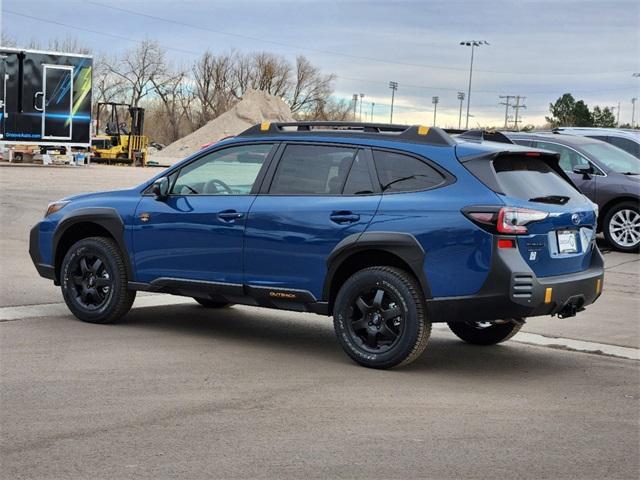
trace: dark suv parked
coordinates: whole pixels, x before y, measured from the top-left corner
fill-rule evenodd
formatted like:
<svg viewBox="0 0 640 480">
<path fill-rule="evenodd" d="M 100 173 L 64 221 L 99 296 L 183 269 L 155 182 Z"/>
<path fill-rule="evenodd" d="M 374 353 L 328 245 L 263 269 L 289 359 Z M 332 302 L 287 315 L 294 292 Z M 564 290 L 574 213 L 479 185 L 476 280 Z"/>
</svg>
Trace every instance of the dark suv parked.
<svg viewBox="0 0 640 480">
<path fill-rule="evenodd" d="M 99 323 L 114 323 L 129 311 L 138 289 L 194 297 L 203 307 L 222 308 L 237 303 L 333 315 L 336 334 L 347 355 L 362 365 L 381 369 L 406 364 L 417 358 L 426 346 L 432 322 L 447 322 L 456 335 L 468 342 L 487 346 L 506 340 L 519 331 L 526 317 L 546 315 L 571 316 L 599 298 L 603 280 L 603 259 L 595 244 L 596 211 L 558 166 L 558 155 L 515 145 L 458 142 L 438 128 L 343 123 L 263 124 L 197 153 L 135 189 L 74 196 L 51 204 L 44 219 L 31 232 L 30 253 L 40 274 L 60 284 L 66 304 L 79 319 Z"/>
<path fill-rule="evenodd" d="M 635 252 L 640 248 L 640 159 L 610 144 L 588 137 L 547 133 L 530 134 L 506 132 L 505 135 L 517 144 L 553 151 L 560 154 L 560 166 L 587 197 L 598 204 L 600 210 L 598 227 L 603 233 L 612 247 L 620 251 Z"/>
</svg>

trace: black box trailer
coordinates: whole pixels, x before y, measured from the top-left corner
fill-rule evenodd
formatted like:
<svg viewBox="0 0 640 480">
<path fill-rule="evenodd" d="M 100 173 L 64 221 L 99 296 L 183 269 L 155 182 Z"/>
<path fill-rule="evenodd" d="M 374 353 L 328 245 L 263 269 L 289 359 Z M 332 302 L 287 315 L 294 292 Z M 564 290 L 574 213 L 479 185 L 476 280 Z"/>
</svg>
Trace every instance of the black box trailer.
<svg viewBox="0 0 640 480">
<path fill-rule="evenodd" d="M 24 145 L 39 146 L 43 150 L 54 147 L 62 147 L 66 150 L 79 149 L 89 149 L 91 144 L 92 80 L 93 58 L 87 55 L 61 53 L 0 47 L 0 143 L 6 146 Z"/>
</svg>

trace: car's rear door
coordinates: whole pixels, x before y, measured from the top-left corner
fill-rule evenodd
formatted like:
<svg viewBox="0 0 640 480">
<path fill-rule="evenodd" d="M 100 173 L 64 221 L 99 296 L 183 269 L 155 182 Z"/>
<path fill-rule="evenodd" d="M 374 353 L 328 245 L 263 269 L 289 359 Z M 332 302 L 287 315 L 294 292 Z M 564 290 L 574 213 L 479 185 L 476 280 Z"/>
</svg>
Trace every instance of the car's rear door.
<svg viewBox="0 0 640 480">
<path fill-rule="evenodd" d="M 263 189 L 251 207 L 246 226 L 244 259 L 246 284 L 256 287 L 304 290 L 310 292 L 317 298 L 321 298 L 327 258 L 336 245 L 347 236 L 364 231 L 373 217 L 380 201 L 379 186 L 374 178 L 370 149 L 348 145 L 289 143 L 284 147 L 279 160 L 267 175 Z"/>
<path fill-rule="evenodd" d="M 273 143 L 253 143 L 255 144 L 234 145 L 207 153 L 170 175 L 172 185 L 169 197 L 162 201 L 156 200 L 153 195 L 144 195 L 138 205 L 133 223 L 132 235 L 136 273 L 136 281 L 151 282 L 160 278 L 228 283 L 242 285 L 242 254 L 244 230 L 248 211 L 256 196 L 254 185 L 265 169 L 271 154 L 276 148 Z"/>
</svg>

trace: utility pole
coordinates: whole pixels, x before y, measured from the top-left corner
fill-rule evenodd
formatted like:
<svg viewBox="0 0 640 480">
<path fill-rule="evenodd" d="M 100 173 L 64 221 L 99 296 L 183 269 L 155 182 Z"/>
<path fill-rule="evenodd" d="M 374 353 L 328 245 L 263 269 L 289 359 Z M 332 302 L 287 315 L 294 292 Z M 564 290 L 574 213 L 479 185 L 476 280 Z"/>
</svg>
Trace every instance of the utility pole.
<svg viewBox="0 0 640 480">
<path fill-rule="evenodd" d="M 508 112 L 509 108 L 511 105 L 510 101 L 512 100 L 510 99 L 515 99 L 515 96 L 511 95 L 502 95 L 498 97 L 500 98 L 498 99 L 505 99 L 505 101 L 504 102 L 500 102 L 501 105 L 505 105 L 505 119 L 504 128 L 506 129 L 508 126 Z"/>
<path fill-rule="evenodd" d="M 353 119 L 354 123 L 356 119 L 356 111 L 358 99 L 358 94 L 356 94 L 354 93 L 352 98 L 353 102 Z"/>
<path fill-rule="evenodd" d="M 460 102 L 459 116 L 459 120 L 458 129 L 461 129 L 461 118 L 462 114 L 463 102 L 465 98 L 465 93 L 460 91 L 457 93 L 457 97 Z"/>
<path fill-rule="evenodd" d="M 371 112 L 370 121 L 373 122 L 373 116 L 375 104 L 375 102 L 372 102 L 371 105 Z"/>
<path fill-rule="evenodd" d="M 437 96 L 433 96 L 432 98 L 432 102 L 434 106 L 434 111 L 433 126 L 436 126 L 437 104 L 438 106 L 439 101 L 439 97 Z"/>
<path fill-rule="evenodd" d="M 635 97 L 631 99 L 632 108 L 631 125 L 632 129 L 635 128 L 635 106 L 637 99 L 636 97 Z"/>
<path fill-rule="evenodd" d="M 397 90 L 398 86 L 398 82 L 392 81 L 389 82 L 389 87 L 392 91 L 391 105 L 390 120 L 391 125 L 393 122 L 393 115 L 394 101 L 395 91 Z"/>
<path fill-rule="evenodd" d="M 518 123 L 521 121 L 518 117 L 519 113 L 519 109 L 524 108 L 526 108 L 526 105 L 522 104 L 521 106 L 520 101 L 524 101 L 526 97 L 517 95 L 519 96 L 514 97 L 516 98 L 516 103 L 513 107 L 515 111 L 514 126 L 516 131 L 519 131 Z"/>
<path fill-rule="evenodd" d="M 468 129 L 470 110 L 471 87 L 472 81 L 472 75 L 474 55 L 474 48 L 483 45 L 489 45 L 488 41 L 482 40 L 472 40 L 460 42 L 460 45 L 467 46 L 471 46 L 471 58 L 469 76 L 469 80 L 467 96 L 466 124 L 465 128 Z"/>
</svg>

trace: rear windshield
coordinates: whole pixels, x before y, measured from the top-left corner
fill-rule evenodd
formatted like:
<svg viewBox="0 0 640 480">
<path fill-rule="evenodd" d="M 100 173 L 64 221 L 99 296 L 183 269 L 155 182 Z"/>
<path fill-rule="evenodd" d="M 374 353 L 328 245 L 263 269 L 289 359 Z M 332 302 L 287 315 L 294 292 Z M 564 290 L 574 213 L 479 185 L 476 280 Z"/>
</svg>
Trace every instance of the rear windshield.
<svg viewBox="0 0 640 480">
<path fill-rule="evenodd" d="M 493 165 L 496 175 L 498 184 L 502 192 L 508 196 L 534 202 L 558 204 L 566 204 L 572 199 L 581 197 L 578 191 L 555 171 L 542 158 L 513 156 L 504 156 L 494 160 Z"/>
</svg>

